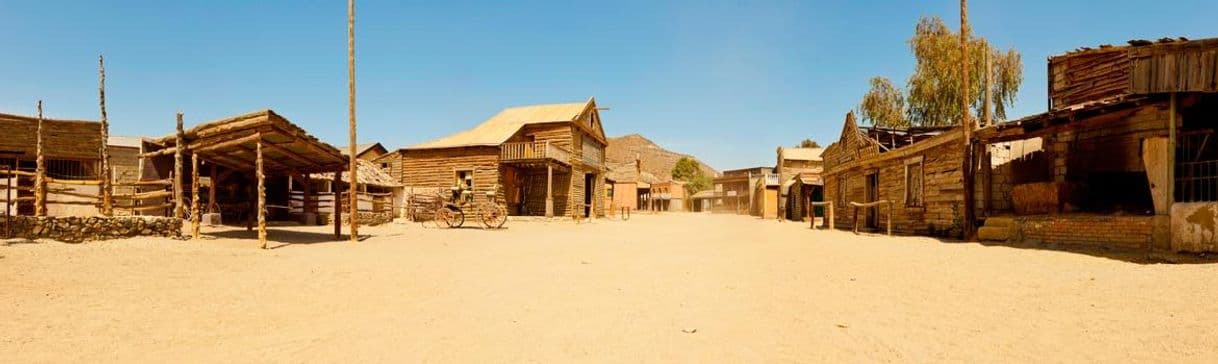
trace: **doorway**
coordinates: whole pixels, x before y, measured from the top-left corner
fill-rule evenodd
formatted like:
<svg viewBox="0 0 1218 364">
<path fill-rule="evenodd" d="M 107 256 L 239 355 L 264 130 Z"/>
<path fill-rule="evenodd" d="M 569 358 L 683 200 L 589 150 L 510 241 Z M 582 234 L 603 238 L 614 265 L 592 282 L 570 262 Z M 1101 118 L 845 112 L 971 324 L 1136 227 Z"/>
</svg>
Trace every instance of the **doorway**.
<svg viewBox="0 0 1218 364">
<path fill-rule="evenodd" d="M 865 202 L 868 203 L 874 202 L 878 200 L 879 179 L 878 172 L 873 172 L 866 175 Z M 871 206 L 866 208 L 866 227 L 872 229 L 878 229 L 878 206 Z"/>
<path fill-rule="evenodd" d="M 593 207 L 596 188 L 596 174 L 584 174 L 584 212 L 583 217 L 591 217 Z"/>
</svg>

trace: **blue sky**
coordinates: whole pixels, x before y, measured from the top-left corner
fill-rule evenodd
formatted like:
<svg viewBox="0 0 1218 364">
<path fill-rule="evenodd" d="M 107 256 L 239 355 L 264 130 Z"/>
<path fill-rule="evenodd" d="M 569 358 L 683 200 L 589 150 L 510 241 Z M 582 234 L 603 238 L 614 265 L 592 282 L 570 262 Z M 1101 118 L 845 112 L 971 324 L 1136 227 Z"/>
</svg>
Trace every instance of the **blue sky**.
<svg viewBox="0 0 1218 364">
<path fill-rule="evenodd" d="M 539 1 L 497 2 L 357 1 L 358 108 L 360 141 L 379 141 L 393 149 L 471 127 L 506 106 L 579 101 L 591 96 L 612 109 L 602 113 L 608 135 L 640 133 L 671 149 L 693 154 L 720 169 L 773 164 L 775 147 L 811 137 L 827 145 L 837 137 L 845 113 L 857 105 L 870 77 L 881 74 L 903 84 L 913 66 L 906 42 L 920 16 L 941 16 L 952 27 L 958 26 L 958 1 Z M 175 111 L 185 112 L 187 125 L 270 107 L 335 146 L 346 142 L 346 1 L 0 1 L 0 113 L 33 114 L 36 99 L 44 99 L 47 117 L 98 119 L 96 57 L 103 52 L 107 61 L 107 104 L 114 135 L 163 135 L 171 132 Z M 1142 1 L 975 1 L 968 5 L 975 32 L 1002 48 L 1014 47 L 1024 54 L 1025 82 L 1010 117 L 1045 110 L 1045 58 L 1080 47 L 1167 36 L 1216 37 L 1218 0 L 1179 0 L 1162 7 Z"/>
</svg>

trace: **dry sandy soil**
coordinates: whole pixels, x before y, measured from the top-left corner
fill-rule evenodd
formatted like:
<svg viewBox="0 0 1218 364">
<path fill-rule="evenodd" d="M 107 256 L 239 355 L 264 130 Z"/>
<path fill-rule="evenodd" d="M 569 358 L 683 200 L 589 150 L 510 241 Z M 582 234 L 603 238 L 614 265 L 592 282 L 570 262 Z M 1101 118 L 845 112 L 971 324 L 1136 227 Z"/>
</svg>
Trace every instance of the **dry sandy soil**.
<svg viewBox="0 0 1218 364">
<path fill-rule="evenodd" d="M 237 362 L 828 362 L 925 361 L 1110 362 L 1218 362 L 1218 264 L 1145 264 L 1087 254 L 942 242 L 925 238 L 893 238 L 808 230 L 805 225 L 731 216 L 673 214 L 587 224 L 512 222 L 502 231 L 425 229 L 413 223 L 362 229 L 370 237 L 361 243 L 325 242 L 327 228 L 272 230 L 271 239 L 313 243 L 273 244 L 277 249 L 261 251 L 244 231 L 219 233 L 226 237 L 193 242 L 140 239 L 73 245 L 53 243 L 0 245 L 0 350 L 6 362 L 180 361 Z"/>
</svg>

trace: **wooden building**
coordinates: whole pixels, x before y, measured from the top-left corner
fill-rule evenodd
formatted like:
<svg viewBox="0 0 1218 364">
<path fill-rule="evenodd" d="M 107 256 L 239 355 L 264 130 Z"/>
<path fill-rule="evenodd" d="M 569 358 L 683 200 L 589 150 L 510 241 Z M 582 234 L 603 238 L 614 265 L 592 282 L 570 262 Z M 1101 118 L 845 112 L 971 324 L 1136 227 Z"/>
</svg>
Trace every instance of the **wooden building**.
<svg viewBox="0 0 1218 364">
<path fill-rule="evenodd" d="M 687 199 L 685 188 L 686 183 L 678 181 L 669 180 L 651 184 L 650 192 L 653 196 L 652 201 L 652 210 L 656 211 L 673 212 L 687 211 L 686 203 Z"/>
<path fill-rule="evenodd" d="M 773 178 L 778 179 L 772 167 L 755 167 L 723 171 L 720 175 L 713 179 L 714 195 L 710 208 L 711 212 L 722 213 L 748 214 L 758 216 L 755 208 L 754 193 L 757 183 L 766 176 L 774 174 Z M 709 199 L 704 194 L 700 199 Z"/>
<path fill-rule="evenodd" d="M 823 183 L 820 176 L 824 168 L 822 156 L 823 148 L 801 148 L 779 147 L 776 152 L 777 158 L 775 169 L 781 183 L 779 190 L 779 213 L 786 219 L 803 221 L 808 215 L 805 206 L 809 198 L 819 201 L 823 200 Z"/>
<path fill-rule="evenodd" d="M 633 162 L 610 166 L 606 177 L 614 181 L 612 202 L 610 207 L 618 211 L 625 208 L 635 211 L 640 210 L 650 210 L 654 209 L 652 189 L 653 184 L 660 182 L 659 178 L 648 172 L 642 171 L 641 161 L 637 159 Z"/>
<path fill-rule="evenodd" d="M 1218 39 L 1189 41 L 1168 39 L 1157 42 L 1131 41 L 1130 45 L 1081 50 L 1049 58 L 1049 111 L 985 128 L 977 132 L 978 148 L 992 156 L 981 160 L 979 182 L 985 226 L 980 231 L 982 238 L 1073 245 L 1095 245 L 1118 248 L 1204 252 L 1218 252 L 1218 214 L 1218 148 L 1215 132 L 1218 121 Z"/>
<path fill-rule="evenodd" d="M 584 102 L 527 106 L 507 108 L 471 129 L 431 141 L 400 149 L 375 161 L 387 164 L 394 175 L 399 176 L 407 192 L 445 190 L 456 187 L 466 191 L 472 191 L 475 198 L 483 198 L 489 193 L 513 215 L 554 216 L 604 216 L 605 147 L 607 143 L 596 103 L 592 98 Z"/>
<path fill-rule="evenodd" d="M 98 182 L 100 173 L 101 122 L 93 121 L 53 119 L 43 117 L 42 122 L 42 150 L 44 159 L 46 182 L 45 212 L 47 216 L 91 216 L 98 213 L 97 199 L 99 194 Z M 0 114 L 0 130 L 4 130 L 4 136 L 0 141 L 0 170 L 11 170 L 0 176 L 0 199 L 4 199 L 0 211 L 10 211 L 15 215 L 34 215 L 36 155 L 38 132 L 38 117 Z"/>
<path fill-rule="evenodd" d="M 861 230 L 885 227 L 890 217 L 894 233 L 955 237 L 961 237 L 963 232 L 964 188 L 961 171 L 963 164 L 963 138 L 960 128 L 911 128 L 907 129 L 861 128 L 857 125 L 853 113 L 848 113 L 839 140 L 823 150 L 825 197 L 833 202 L 836 227 L 854 228 L 855 215 L 850 203 L 866 203 L 884 200 L 891 202 L 891 209 L 885 207 L 859 208 L 858 222 Z"/>
<path fill-rule="evenodd" d="M 387 149 L 379 142 L 372 143 L 358 144 L 356 146 L 356 158 L 367 161 L 373 161 L 389 153 Z M 348 148 L 345 146 L 337 148 L 346 155 L 348 154 Z M 386 164 L 385 168 L 389 168 Z"/>
<path fill-rule="evenodd" d="M 140 171 L 142 139 L 141 137 L 121 136 L 110 135 L 108 139 L 107 151 L 110 157 L 112 181 L 115 185 L 114 194 L 131 194 L 136 190 L 133 184 L 140 180 Z"/>
</svg>

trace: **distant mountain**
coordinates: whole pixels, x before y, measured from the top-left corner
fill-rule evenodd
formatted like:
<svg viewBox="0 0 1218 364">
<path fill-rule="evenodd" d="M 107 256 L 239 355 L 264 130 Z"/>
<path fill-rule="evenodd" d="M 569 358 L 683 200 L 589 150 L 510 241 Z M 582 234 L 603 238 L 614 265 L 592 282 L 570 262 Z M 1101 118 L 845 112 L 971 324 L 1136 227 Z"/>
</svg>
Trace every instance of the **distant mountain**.
<svg viewBox="0 0 1218 364">
<path fill-rule="evenodd" d="M 663 181 L 671 179 L 671 172 L 677 161 L 683 157 L 689 157 L 697 160 L 703 172 L 710 176 L 715 176 L 718 171 L 694 157 L 686 154 L 670 151 L 661 147 L 652 141 L 638 134 L 629 134 L 621 136 L 609 138 L 606 150 L 606 157 L 608 166 L 619 175 L 623 173 L 633 176 L 635 156 L 639 156 L 643 173 L 653 175 L 656 179 Z"/>
</svg>

